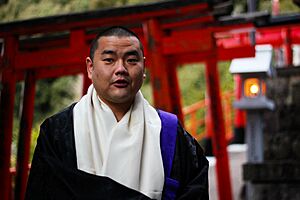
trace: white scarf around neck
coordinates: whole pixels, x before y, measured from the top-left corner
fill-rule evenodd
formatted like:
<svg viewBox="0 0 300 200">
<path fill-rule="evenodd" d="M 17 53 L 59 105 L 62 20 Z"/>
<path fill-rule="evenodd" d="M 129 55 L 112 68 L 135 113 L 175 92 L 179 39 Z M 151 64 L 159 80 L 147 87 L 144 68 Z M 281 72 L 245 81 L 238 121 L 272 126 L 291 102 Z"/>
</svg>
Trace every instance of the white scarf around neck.
<svg viewBox="0 0 300 200">
<path fill-rule="evenodd" d="M 164 182 L 164 172 L 160 147 L 160 141 L 161 121 L 156 111 L 144 98 L 140 91 L 136 95 L 134 103 L 122 119 L 118 123 L 111 109 L 102 101 L 98 97 L 92 84 L 88 90 L 87 94 L 76 104 L 73 111 L 75 143 L 78 169 L 96 175 L 109 177 L 117 182 L 140 192 L 153 199 L 161 199 Z"/>
</svg>

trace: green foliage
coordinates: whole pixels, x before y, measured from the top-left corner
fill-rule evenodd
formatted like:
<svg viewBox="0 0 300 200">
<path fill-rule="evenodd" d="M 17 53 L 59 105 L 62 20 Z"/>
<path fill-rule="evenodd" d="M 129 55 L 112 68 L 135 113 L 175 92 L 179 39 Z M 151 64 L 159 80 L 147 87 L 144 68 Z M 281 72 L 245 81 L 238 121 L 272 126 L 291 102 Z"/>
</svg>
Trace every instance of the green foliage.
<svg viewBox="0 0 300 200">
<path fill-rule="evenodd" d="M 150 75 L 148 70 L 146 70 L 146 79 L 145 79 L 141 89 L 143 95 L 151 105 L 153 105 L 152 90 L 151 84 L 150 81 Z"/>
<path fill-rule="evenodd" d="M 76 95 L 75 83 L 77 82 L 78 78 L 69 76 L 71 77 L 66 77 L 54 79 L 39 80 L 36 85 L 36 90 L 34 120 L 31 138 L 31 142 L 30 155 L 32 158 L 33 151 L 35 146 L 39 131 L 39 126 L 44 119 L 50 115 L 57 112 L 68 105 L 73 102 Z M 18 142 L 20 127 L 20 122 L 23 98 L 24 86 L 24 82 L 19 82 L 16 86 L 15 105 L 14 114 L 13 129 L 13 133 L 11 159 L 11 167 L 15 167 L 16 163 L 17 151 Z"/>
<path fill-rule="evenodd" d="M 192 104 L 205 98 L 206 88 L 205 71 L 205 67 L 204 65 L 199 63 L 200 64 L 185 65 L 182 67 L 178 68 L 178 75 L 181 92 L 184 107 Z M 233 89 L 233 78 L 229 71 L 230 62 L 219 62 L 218 65 L 218 69 L 220 80 L 220 86 L 222 91 L 232 91 Z"/>
<path fill-rule="evenodd" d="M 288 13 L 295 12 L 293 13 L 300 12 L 300 8 L 296 5 L 294 4 L 292 0 L 280 0 L 280 14 Z M 272 0 L 256 0 L 257 2 L 257 10 L 260 11 L 269 11 L 271 14 L 272 10 Z M 235 5 L 234 8 L 234 12 L 235 14 L 239 13 L 243 13 L 247 12 L 247 0 L 234 0 Z"/>
<path fill-rule="evenodd" d="M 57 112 L 68 105 L 73 102 L 76 95 L 76 87 L 77 77 L 69 76 L 70 77 L 65 77 L 54 79 L 49 79 L 39 80 L 36 87 L 35 118 L 34 122 L 41 122 L 45 118 L 50 115 Z"/>
<path fill-rule="evenodd" d="M 188 106 L 199 101 L 203 100 L 205 97 L 206 89 L 205 70 L 205 66 L 200 63 L 196 64 L 193 64 L 181 66 L 177 68 L 178 79 L 179 83 L 180 91 L 181 93 L 183 106 Z M 230 62 L 218 62 L 218 68 L 220 80 L 220 86 L 222 91 L 232 91 L 234 87 L 233 82 L 233 78 L 232 74 L 230 74 L 229 70 Z M 152 94 L 152 90 L 151 85 L 149 79 L 150 75 L 147 73 L 147 77 L 142 87 L 142 91 L 144 96 L 151 104 L 153 103 Z"/>
<path fill-rule="evenodd" d="M 205 95 L 206 82 L 205 81 L 205 70 L 204 65 L 200 64 L 193 64 L 191 65 L 186 65 L 182 66 L 177 69 L 178 76 L 180 89 L 181 91 L 183 107 L 184 106 L 190 105 L 200 100 L 204 99 Z"/>
<path fill-rule="evenodd" d="M 14 118 L 13 125 L 13 135 L 12 139 L 11 154 L 11 162 L 10 166 L 13 167 L 15 167 L 16 166 L 17 152 L 18 139 L 19 131 L 19 118 Z"/>
<path fill-rule="evenodd" d="M 37 124 L 32 128 L 31 141 L 30 153 L 30 157 L 29 161 L 31 162 L 33 155 L 37 140 L 39 133 L 39 127 Z"/>
<path fill-rule="evenodd" d="M 233 91 L 234 87 L 234 82 L 232 74 L 229 72 L 230 62 L 228 61 L 226 62 L 219 62 L 218 65 L 218 69 L 220 78 L 220 82 L 221 90 L 224 91 Z"/>
<path fill-rule="evenodd" d="M 288 0 L 283 1 L 281 0 L 280 3 L 280 14 L 296 12 L 300 12 L 300 8 L 296 5 L 294 4 L 292 0 Z M 271 1 L 269 0 L 261 0 L 259 6 L 259 10 L 266 10 L 270 12 L 272 12 L 272 8 Z"/>
<path fill-rule="evenodd" d="M 188 106 L 205 99 L 206 91 L 207 90 L 206 85 L 206 78 L 205 71 L 206 69 L 204 65 L 200 63 L 197 64 L 185 65 L 177 69 L 182 100 L 184 107 Z M 218 62 L 218 71 L 220 82 L 220 86 L 221 92 L 228 91 L 232 91 L 234 86 L 233 77 L 229 70 L 230 62 Z M 205 107 L 198 110 L 195 117 L 198 120 L 204 120 L 206 113 L 206 109 Z M 189 129 L 191 125 L 192 121 L 191 116 L 187 115 L 184 120 L 185 127 L 190 131 L 194 131 Z M 205 124 L 198 126 L 196 131 L 191 133 L 195 135 L 198 134 L 203 134 L 205 129 Z M 222 99 L 222 93 L 221 96 Z"/>
<path fill-rule="evenodd" d="M 61 14 L 63 14 L 86 11 L 109 7 L 114 7 L 132 4 L 150 2 L 156 0 L 143 0 L 145 1 L 137 0 L 11 0 L 6 4 L 0 6 L 0 21 L 5 22 L 40 17 Z"/>
<path fill-rule="evenodd" d="M 12 145 L 11 152 L 11 167 L 16 167 L 17 155 L 17 149 L 19 137 L 19 118 L 15 118 L 14 120 L 13 131 Z M 39 133 L 39 123 L 35 123 L 32 129 L 31 136 L 30 157 L 29 161 L 31 162 L 36 144 Z"/>
</svg>

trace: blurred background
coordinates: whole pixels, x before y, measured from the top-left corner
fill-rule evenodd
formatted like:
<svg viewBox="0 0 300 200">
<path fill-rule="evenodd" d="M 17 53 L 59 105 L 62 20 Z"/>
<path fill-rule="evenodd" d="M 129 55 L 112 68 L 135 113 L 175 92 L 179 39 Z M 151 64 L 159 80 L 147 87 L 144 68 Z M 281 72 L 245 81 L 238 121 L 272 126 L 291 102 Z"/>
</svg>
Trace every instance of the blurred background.
<svg viewBox="0 0 300 200">
<path fill-rule="evenodd" d="M 210 170 L 211 188 L 211 199 L 217 199 L 216 191 L 215 172 L 215 160 L 213 156 L 211 144 L 207 143 L 205 118 L 207 114 L 206 91 L 205 68 L 203 63 L 178 66 L 177 70 L 182 101 L 184 118 L 183 122 L 188 131 L 195 136 L 200 144 L 202 144 L 210 161 L 212 170 Z M 21 0 L 0 0 L 0 23 L 5 23 L 39 17 L 52 16 L 77 12 L 90 11 L 100 9 L 153 2 L 159 2 L 148 0 Z M 74 102 L 78 101 L 81 96 L 83 78 L 80 75 L 76 76 L 70 76 L 59 78 L 37 80 L 34 108 L 34 114 L 30 152 L 30 159 L 31 159 L 39 132 L 39 127 L 43 120 Z M 234 136 L 233 132 L 234 114 L 232 106 L 234 98 L 234 76 L 229 72 L 230 62 L 218 62 L 218 68 L 220 76 L 220 83 L 222 94 L 222 100 L 226 124 L 226 137 L 230 145 Z M 247 147 L 241 144 L 228 149 L 230 159 L 235 160 L 231 165 L 231 174 L 233 174 L 233 180 L 234 198 L 239 199 L 243 192 L 243 184 L 241 176 L 241 166 L 246 160 L 245 154 Z M 17 82 L 15 99 L 11 166 L 12 169 L 16 167 L 17 146 L 23 98 L 24 82 Z M 293 1 L 284 1 L 282 0 L 277 14 L 295 13 L 299 13 L 300 9 Z M 233 5 L 232 16 L 238 15 L 242 13 L 246 13 L 248 9 L 246 0 L 234 0 Z M 263 11 L 274 12 L 271 0 L 256 0 L 256 11 Z M 152 105 L 152 90 L 148 74 L 142 89 L 143 93 L 146 98 Z"/>
<path fill-rule="evenodd" d="M 126 5 L 131 5 L 150 2 L 159 2 L 151 0 L 75 0 L 0 0 L 0 23 L 9 22 L 39 17 L 94 10 L 112 7 L 118 7 Z M 34 148 L 38 134 L 39 126 L 44 119 L 60 110 L 73 102 L 78 101 L 81 95 L 81 89 L 82 81 L 81 77 L 75 76 L 52 79 L 47 79 L 39 80 L 36 85 L 35 109 L 32 139 L 32 153 Z M 185 123 L 187 127 L 192 123 L 190 114 L 194 109 L 190 110 L 188 106 L 205 100 L 206 85 L 204 71 L 204 67 L 201 63 L 187 66 L 178 67 L 178 76 L 183 105 L 186 111 Z M 229 70 L 230 62 L 219 62 L 218 67 L 220 75 L 221 87 L 222 91 L 228 94 L 229 101 L 225 102 L 230 105 L 232 100 L 234 86 L 233 77 Z M 16 155 L 16 149 L 17 137 L 19 130 L 19 121 L 22 109 L 22 92 L 24 88 L 24 82 L 18 82 L 16 90 L 16 94 L 14 118 L 15 118 L 13 144 L 12 149 L 13 155 Z M 280 1 L 280 14 L 287 13 L 299 12 L 300 10 L 292 1 Z M 247 0 L 234 0 L 233 3 L 234 6 L 233 15 L 247 12 Z M 257 2 L 257 11 L 267 11 L 272 12 L 272 5 L 270 0 L 261 0 Z M 149 81 L 149 75 L 145 82 L 142 89 L 144 95 L 152 104 L 152 90 Z M 198 106 L 196 111 L 198 120 L 200 118 L 204 119 L 205 111 L 205 106 Z M 197 127 L 197 133 L 200 142 L 204 136 L 205 124 Z M 15 156 L 12 156 L 12 167 L 15 166 Z"/>
</svg>

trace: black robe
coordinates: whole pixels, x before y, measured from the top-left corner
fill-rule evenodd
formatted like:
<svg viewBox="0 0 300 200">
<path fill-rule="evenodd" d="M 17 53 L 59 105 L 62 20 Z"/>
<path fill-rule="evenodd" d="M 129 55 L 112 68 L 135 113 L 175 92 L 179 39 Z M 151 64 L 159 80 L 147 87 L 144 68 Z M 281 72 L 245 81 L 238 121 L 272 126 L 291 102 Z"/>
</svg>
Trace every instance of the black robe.
<svg viewBox="0 0 300 200">
<path fill-rule="evenodd" d="M 25 199 L 30 200 L 63 199 L 99 199 L 104 200 L 151 199 L 139 192 L 122 185 L 107 177 L 94 175 L 87 173 L 77 169 L 77 164 L 73 124 L 73 110 L 75 103 L 61 112 L 45 120 L 41 126 L 36 148 L 35 150 L 27 186 L 26 195 Z M 175 154 L 172 167 L 171 178 L 179 181 L 180 185 L 177 194 L 177 199 L 208 200 L 208 162 L 204 156 L 202 148 L 199 145 L 178 123 Z"/>
</svg>

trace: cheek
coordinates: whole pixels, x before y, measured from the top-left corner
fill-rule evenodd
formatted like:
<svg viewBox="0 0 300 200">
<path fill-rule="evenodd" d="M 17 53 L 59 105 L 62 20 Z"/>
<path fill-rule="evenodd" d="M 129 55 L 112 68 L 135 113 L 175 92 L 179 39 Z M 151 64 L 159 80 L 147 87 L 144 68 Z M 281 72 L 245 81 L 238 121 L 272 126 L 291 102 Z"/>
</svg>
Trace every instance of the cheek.
<svg viewBox="0 0 300 200">
<path fill-rule="evenodd" d="M 96 69 L 95 68 L 94 75 L 94 79 L 98 81 L 107 80 L 110 76 L 108 71 L 103 70 L 100 68 Z"/>
<path fill-rule="evenodd" d="M 94 82 L 98 80 L 99 80 L 100 74 L 97 70 L 94 70 L 92 76 L 92 78 Z"/>
<path fill-rule="evenodd" d="M 108 81 L 106 77 L 103 73 L 104 72 L 98 71 L 100 70 L 95 70 L 92 75 L 92 78 L 93 84 L 99 88 L 101 88 L 105 87 L 105 82 L 109 82 Z"/>
<path fill-rule="evenodd" d="M 134 80 L 135 84 L 142 84 L 144 79 L 143 76 L 143 70 L 138 70 L 134 72 L 132 77 L 134 77 Z"/>
</svg>

